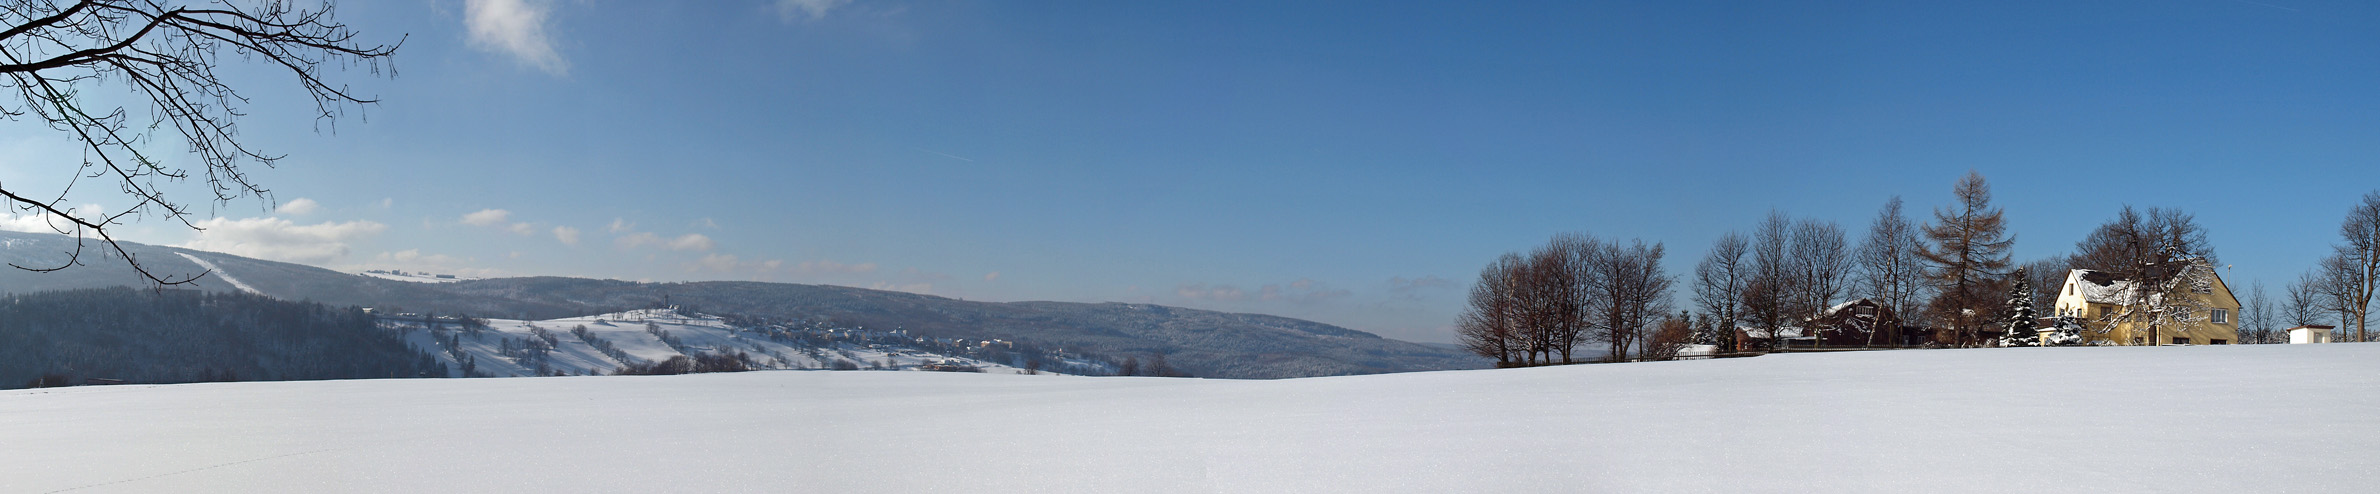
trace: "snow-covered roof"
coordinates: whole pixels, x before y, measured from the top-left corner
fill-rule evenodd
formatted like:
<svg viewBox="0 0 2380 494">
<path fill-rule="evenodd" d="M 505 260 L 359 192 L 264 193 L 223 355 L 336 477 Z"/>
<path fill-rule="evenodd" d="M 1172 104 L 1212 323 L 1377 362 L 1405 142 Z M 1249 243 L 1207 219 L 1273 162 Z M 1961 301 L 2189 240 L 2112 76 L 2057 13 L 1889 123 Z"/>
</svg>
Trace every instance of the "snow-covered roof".
<svg viewBox="0 0 2380 494">
<path fill-rule="evenodd" d="M 2071 287 L 2089 303 L 2122 304 L 2128 302 L 2136 285 L 2133 281 L 2116 279 L 2112 274 L 2099 271 L 2083 269 L 2070 270 L 2066 285 Z"/>
<path fill-rule="evenodd" d="M 1833 318 L 1843 311 L 1863 303 L 1882 307 L 1882 304 L 1866 297 L 1843 302 L 1835 305 L 1822 312 L 1819 318 L 1824 319 Z"/>
<path fill-rule="evenodd" d="M 1739 330 L 1748 337 L 1755 338 L 1768 338 L 1769 336 L 1767 329 L 1748 326 L 1739 326 Z M 1780 328 L 1779 333 L 1785 338 L 1799 338 L 1804 336 L 1804 331 L 1802 327 L 1789 326 Z"/>
<path fill-rule="evenodd" d="M 2084 269 L 2070 270 L 2066 285 L 2074 288 L 2088 303 L 2119 304 L 2127 304 L 2135 294 L 2137 283 L 2132 280 L 2119 279 L 2113 274 L 2100 271 Z M 2209 270 L 2209 276 L 2213 275 L 2212 267 L 2202 259 L 2193 259 L 2183 269 L 2182 275 L 2177 275 L 2168 283 L 2179 283 L 2192 278 L 2186 275 L 2192 270 L 2204 269 Z M 2152 300 L 2161 296 L 2163 293 L 2151 293 Z"/>
</svg>

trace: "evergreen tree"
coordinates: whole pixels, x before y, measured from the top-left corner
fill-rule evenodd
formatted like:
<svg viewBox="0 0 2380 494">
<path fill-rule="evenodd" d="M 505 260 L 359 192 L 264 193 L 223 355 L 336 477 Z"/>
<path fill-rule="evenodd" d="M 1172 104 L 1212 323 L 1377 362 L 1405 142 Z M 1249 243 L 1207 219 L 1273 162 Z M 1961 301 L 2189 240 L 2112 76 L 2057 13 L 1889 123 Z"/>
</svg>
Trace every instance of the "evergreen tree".
<svg viewBox="0 0 2380 494">
<path fill-rule="evenodd" d="M 2038 335 L 2034 329 L 2037 324 L 2037 314 L 2034 310 L 2034 294 L 2025 268 L 2019 267 L 2015 273 L 2006 302 L 2008 318 L 2003 325 L 2005 333 L 2001 340 L 2002 346 L 2009 347 L 2036 346 L 2038 342 Z"/>
</svg>

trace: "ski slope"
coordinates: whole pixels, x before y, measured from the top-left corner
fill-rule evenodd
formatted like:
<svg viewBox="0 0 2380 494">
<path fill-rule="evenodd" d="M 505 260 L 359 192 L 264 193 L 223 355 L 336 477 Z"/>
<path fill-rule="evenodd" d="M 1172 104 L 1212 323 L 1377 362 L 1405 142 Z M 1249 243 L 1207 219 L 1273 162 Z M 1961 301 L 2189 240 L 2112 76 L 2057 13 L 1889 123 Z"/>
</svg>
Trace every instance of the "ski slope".
<svg viewBox="0 0 2380 494">
<path fill-rule="evenodd" d="M 913 372 L 775 371 L 700 375 L 282 382 L 93 387 L 0 391 L 0 492 L 1897 492 L 2368 492 L 2380 471 L 2370 460 L 2380 445 L 2380 343 L 2334 345 L 1933 350 L 1779 355 L 1737 359 L 1252 381 Z"/>
</svg>

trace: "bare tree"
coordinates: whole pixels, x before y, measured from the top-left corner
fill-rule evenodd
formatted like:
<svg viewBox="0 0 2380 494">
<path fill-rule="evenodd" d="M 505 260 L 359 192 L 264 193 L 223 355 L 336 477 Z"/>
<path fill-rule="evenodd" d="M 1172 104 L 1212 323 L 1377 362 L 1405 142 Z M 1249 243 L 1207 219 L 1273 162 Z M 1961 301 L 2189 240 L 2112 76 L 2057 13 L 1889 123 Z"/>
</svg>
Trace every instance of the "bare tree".
<svg viewBox="0 0 2380 494">
<path fill-rule="evenodd" d="M 2260 280 L 2252 282 L 2249 300 L 2243 305 L 2239 322 L 2246 335 L 2253 335 L 2251 341 L 2255 343 L 2273 343 L 2274 328 L 2272 326 L 2275 317 L 2272 311 L 2272 303 L 2266 292 L 2264 284 Z"/>
<path fill-rule="evenodd" d="M 1586 339 L 1595 321 L 1591 312 L 1604 301 L 1598 297 L 1602 272 L 1597 263 L 1606 250 L 1602 242 L 1584 234 L 1562 234 L 1526 255 L 1505 254 L 1483 271 L 1479 283 L 1473 287 L 1467 310 L 1458 319 L 1458 337 L 1467 349 L 1485 357 L 1496 358 L 1501 366 L 1523 366 L 1576 362 L 1575 347 Z"/>
<path fill-rule="evenodd" d="M 1973 346 L 1998 301 L 1993 289 L 2011 263 L 2009 251 L 2015 240 L 2007 235 L 2003 211 L 1990 205 L 1990 189 L 1983 176 L 1972 171 L 1953 186 L 1957 203 L 1948 209 L 1935 209 L 1935 220 L 1921 229 L 1932 243 L 1919 251 L 1931 267 L 1925 274 L 1936 296 L 1930 307 L 1938 320 L 1951 324 L 1961 346 Z"/>
<path fill-rule="evenodd" d="M 2340 270 L 2342 283 L 2347 284 L 2341 304 L 2347 309 L 2342 314 L 2342 331 L 2345 326 L 2347 316 L 2351 314 L 2355 325 L 2356 342 L 2367 341 L 2367 327 L 2370 320 L 2370 308 L 2376 291 L 2380 291 L 2380 191 L 2373 191 L 2363 196 L 2362 201 L 2350 210 L 2339 230 L 2344 243 L 2338 248 L 2340 261 L 2344 265 Z"/>
<path fill-rule="evenodd" d="M 1527 358 L 1526 346 L 1517 317 L 1516 277 L 1523 261 L 1516 254 L 1506 254 L 1484 269 L 1469 295 L 1467 309 L 1458 317 L 1457 328 L 1458 341 L 1468 350 L 1483 357 L 1496 359 L 1500 368 L 1525 365 Z"/>
<path fill-rule="evenodd" d="M 2076 244 L 2076 253 L 2069 264 L 2073 268 L 2109 272 L 2127 280 L 2136 277 L 2141 266 L 2158 260 L 2168 250 L 2190 257 L 2200 257 L 2219 265 L 2205 228 L 2195 223 L 2194 216 L 2180 210 L 2151 207 L 2143 213 L 2126 204 L 2118 213 L 2116 217 L 2101 225 Z"/>
<path fill-rule="evenodd" d="M 2037 259 L 2020 266 L 2020 271 L 2024 273 L 2031 290 L 2034 302 L 2032 310 L 2039 314 L 2054 314 L 2055 300 L 2069 273 L 2070 256 L 2059 255 Z"/>
<path fill-rule="evenodd" d="M 1610 344 L 1609 361 L 1626 361 L 1629 349 L 1646 337 L 1651 325 L 1670 311 L 1671 280 L 1661 266 L 1664 247 L 1657 243 L 1648 245 L 1641 240 L 1636 240 L 1624 247 L 1616 243 L 1606 243 L 1601 246 L 1602 253 L 1593 260 L 1598 298 L 1603 299 L 1598 305 L 1597 337 Z"/>
<path fill-rule="evenodd" d="M 1750 275 L 1742 294 L 1744 321 L 1765 331 L 1768 336 L 1768 346 L 1773 350 L 1781 347 L 1783 326 L 1792 313 L 1789 303 L 1790 266 L 1787 252 L 1791 237 L 1791 219 L 1781 212 L 1772 211 L 1754 232 L 1751 247 L 1752 260 Z"/>
<path fill-rule="evenodd" d="M 1788 286 L 1794 317 L 1802 321 L 1814 319 L 1831 306 L 1849 286 L 1848 280 L 1852 267 L 1851 258 L 1842 228 L 1833 222 L 1805 219 L 1795 223 L 1792 229 L 1788 262 L 1792 280 Z M 1814 333 L 1818 328 L 1806 327 L 1811 336 L 1821 336 Z"/>
<path fill-rule="evenodd" d="M 2369 299 L 2358 300 L 2363 288 L 2368 282 L 2361 268 L 2361 262 L 2353 258 L 2348 250 L 2342 247 L 2319 262 L 2320 281 L 2318 287 L 2323 295 L 2321 305 L 2325 310 L 2336 313 L 2337 330 L 2344 337 L 2349 327 L 2363 327 Z M 2363 342 L 2365 335 L 2359 330 L 2351 341 Z"/>
<path fill-rule="evenodd" d="M 288 70 L 314 102 L 318 119 L 328 122 L 344 114 L 347 108 L 376 102 L 324 78 L 331 69 L 362 66 L 379 75 L 399 45 L 369 45 L 355 41 L 356 33 L 336 21 L 332 4 L 306 8 L 277 0 L 192 7 L 167 0 L 85 0 L 64 4 L 47 0 L 8 0 L 0 17 L 0 83 L 15 94 L 14 106 L 0 99 L 0 113 L 12 119 L 30 117 L 83 143 L 84 161 L 72 167 L 77 178 L 104 178 L 134 202 L 118 210 L 80 211 L 66 207 L 73 185 L 44 200 L 44 193 L 0 188 L 10 208 L 46 219 L 59 234 L 97 237 L 149 281 L 166 285 L 187 283 L 206 273 L 178 276 L 153 274 L 119 245 L 112 229 L 131 217 L 156 215 L 194 229 L 192 205 L 168 196 L 167 184 L 186 181 L 194 175 L 151 150 L 160 132 L 195 154 L 212 201 L 221 204 L 246 196 L 269 197 L 269 191 L 252 180 L 242 166 L 253 163 L 270 167 L 283 157 L 249 147 L 238 138 L 237 123 L 249 100 L 215 70 L 230 56 Z M 135 121 L 124 106 L 93 105 L 85 90 L 119 83 L 149 105 L 147 122 Z M 11 266 L 34 271 L 55 271 L 80 264 L 82 241 L 60 266 Z"/>
<path fill-rule="evenodd" d="M 1643 361 L 1659 361 L 1675 359 L 1682 347 L 1690 342 L 1693 331 L 1692 316 L 1682 313 L 1670 318 L 1665 318 L 1658 323 L 1658 329 L 1654 330 L 1648 337 L 1642 340 L 1638 354 Z"/>
<path fill-rule="evenodd" d="M 1557 358 L 1560 363 L 1575 363 L 1573 356 L 1576 347 L 1587 335 L 1592 307 L 1604 302 L 1589 296 L 1601 283 L 1603 275 L 1596 266 L 1605 253 L 1603 243 L 1586 234 L 1566 233 L 1558 235 L 1532 254 L 1530 260 L 1536 289 L 1541 292 L 1545 345 L 1549 360 Z"/>
<path fill-rule="evenodd" d="M 2282 323 L 2297 327 L 2318 324 L 2321 320 L 2321 313 L 2324 309 L 2324 281 L 2316 272 L 2309 272 L 2301 275 L 2299 279 L 2288 286 L 2283 304 L 2278 315 Z"/>
<path fill-rule="evenodd" d="M 1740 233 L 1730 232 L 1719 238 L 1696 268 L 1694 287 L 1696 305 L 1708 316 L 1715 317 L 1731 328 L 1741 316 L 1742 291 L 1750 276 L 1751 272 L 1745 256 L 1749 248 L 1748 241 Z"/>
<path fill-rule="evenodd" d="M 1918 304 L 1923 286 L 1920 279 L 1924 259 L 1918 255 L 1923 245 L 1915 228 L 1902 212 L 1902 200 L 1896 195 L 1880 210 L 1856 256 L 1859 272 L 1859 292 L 1884 304 L 1896 318 L 1919 314 Z M 1869 345 L 1873 346 L 1876 333 L 1890 333 L 1894 339 L 1892 343 L 1898 344 L 1898 329 L 1902 321 L 1878 321 L 1885 331 L 1872 331 Z"/>
</svg>

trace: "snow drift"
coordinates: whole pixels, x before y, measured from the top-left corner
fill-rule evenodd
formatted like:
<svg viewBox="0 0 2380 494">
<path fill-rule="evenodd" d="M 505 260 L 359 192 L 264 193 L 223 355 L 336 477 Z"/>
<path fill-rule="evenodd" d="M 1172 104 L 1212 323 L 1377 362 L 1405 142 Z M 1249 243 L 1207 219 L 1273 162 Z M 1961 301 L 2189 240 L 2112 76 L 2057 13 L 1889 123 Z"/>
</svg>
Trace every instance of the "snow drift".
<svg viewBox="0 0 2380 494">
<path fill-rule="evenodd" d="M 1739 359 L 1254 381 L 891 372 L 780 371 L 706 375 L 225 383 L 0 391 L 0 492 L 516 492 L 910 492 L 1646 492 L 2037 492 L 2041 491 L 2298 492 L 2367 490 L 2380 471 L 2364 460 L 2380 450 L 2380 344 L 1992 349 L 1777 355 Z"/>
</svg>

